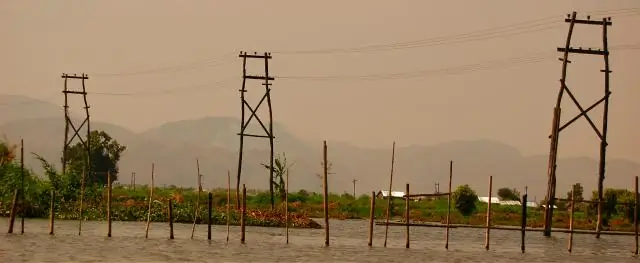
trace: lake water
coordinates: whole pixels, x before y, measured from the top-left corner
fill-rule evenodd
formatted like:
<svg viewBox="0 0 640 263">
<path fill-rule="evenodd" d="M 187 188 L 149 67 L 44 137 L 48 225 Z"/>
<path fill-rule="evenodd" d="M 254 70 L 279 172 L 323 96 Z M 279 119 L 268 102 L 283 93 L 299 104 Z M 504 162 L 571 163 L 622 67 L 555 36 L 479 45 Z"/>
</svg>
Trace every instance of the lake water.
<svg viewBox="0 0 640 263">
<path fill-rule="evenodd" d="M 538 232 L 527 232 L 527 251 L 523 255 L 520 251 L 520 232 L 492 230 L 490 250 L 484 250 L 484 230 L 459 228 L 451 230 L 449 250 L 444 250 L 444 229 L 420 227 L 411 227 L 411 249 L 404 249 L 404 227 L 390 227 L 387 248 L 383 248 L 384 226 L 376 226 L 374 230 L 374 243 L 372 248 L 367 247 L 368 221 L 331 221 L 331 247 L 324 247 L 324 230 L 290 229 L 290 244 L 285 244 L 284 229 L 276 228 L 246 227 L 246 244 L 240 244 L 239 227 L 231 227 L 230 242 L 226 244 L 226 226 L 213 226 L 213 236 L 210 242 L 206 239 L 207 233 L 206 225 L 199 225 L 196 229 L 194 240 L 190 239 L 191 224 L 174 224 L 175 240 L 168 240 L 168 223 L 155 223 L 151 225 L 149 239 L 144 238 L 145 222 L 113 222 L 112 238 L 106 238 L 106 222 L 84 222 L 82 236 L 77 235 L 78 221 L 56 221 L 56 236 L 48 236 L 48 222 L 44 220 L 25 220 L 25 234 L 6 234 L 6 225 L 1 229 L 5 234 L 0 234 L 0 262 L 307 262 L 470 262 L 584 262 L 638 262 L 631 252 L 633 245 L 633 236 L 602 236 L 599 240 L 590 235 L 574 235 L 574 246 L 572 255 L 567 252 L 567 234 L 555 233 L 552 238 L 545 238 Z M 13 232 L 19 232 L 19 219 Z"/>
</svg>

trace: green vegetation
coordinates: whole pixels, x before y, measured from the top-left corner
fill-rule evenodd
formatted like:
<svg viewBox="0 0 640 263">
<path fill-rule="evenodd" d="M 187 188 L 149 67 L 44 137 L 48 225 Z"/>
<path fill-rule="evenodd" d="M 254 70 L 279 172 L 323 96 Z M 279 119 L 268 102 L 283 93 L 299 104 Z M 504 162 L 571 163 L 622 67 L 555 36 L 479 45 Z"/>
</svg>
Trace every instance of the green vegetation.
<svg viewBox="0 0 640 263">
<path fill-rule="evenodd" d="M 54 209 L 56 218 L 67 219 L 104 220 L 106 216 L 107 174 L 111 174 L 112 181 L 116 181 L 118 173 L 118 162 L 126 147 L 121 145 L 106 133 L 101 131 L 93 131 L 90 135 L 91 149 L 88 153 L 80 142 L 72 146 L 67 151 L 68 160 L 65 172 L 59 172 L 53 164 L 37 154 L 33 154 L 41 163 L 44 170 L 44 176 L 37 176 L 30 170 L 25 169 L 22 178 L 22 170 L 16 156 L 16 146 L 6 141 L 0 143 L 0 217 L 9 215 L 14 190 L 24 188 L 24 217 L 48 218 L 52 191 L 55 195 Z M 151 217 L 151 221 L 167 221 L 167 205 L 168 199 L 174 202 L 174 214 L 175 222 L 192 223 L 196 205 L 197 190 L 171 187 L 154 189 L 154 197 Z M 113 219 L 124 221 L 142 221 L 147 219 L 149 189 L 145 186 L 130 189 L 116 184 L 113 189 L 112 210 Z M 262 206 L 248 206 L 246 224 L 257 226 L 284 226 L 286 222 L 282 209 L 266 209 Z M 239 210 L 235 209 L 226 214 L 226 190 L 215 193 L 216 210 L 212 215 L 212 224 L 226 224 L 228 216 L 232 224 L 238 224 Z M 312 228 L 321 227 L 306 215 L 294 212 L 290 214 L 291 227 Z M 207 203 L 201 203 L 196 221 L 202 223 L 206 223 L 207 211 Z M 263 203 L 264 195 L 247 197 L 249 203 Z M 83 184 L 84 188 L 82 216 L 79 211 L 81 191 Z M 88 158 L 91 158 L 91 173 L 84 177 Z"/>
<path fill-rule="evenodd" d="M 20 165 L 16 158 L 16 146 L 6 142 L 0 142 L 0 215 L 7 215 L 10 209 L 13 192 L 24 184 L 25 210 L 26 217 L 46 218 L 49 214 L 50 193 L 54 190 L 56 196 L 55 205 L 56 217 L 63 219 L 80 219 L 79 202 L 87 156 L 91 157 L 92 175 L 84 177 L 85 188 L 83 201 L 84 205 L 82 217 L 86 220 L 104 220 L 106 216 L 106 174 L 111 172 L 113 180 L 117 179 L 119 157 L 127 149 L 104 132 L 94 131 L 90 137 L 92 148 L 90 152 L 85 152 L 80 144 L 73 145 L 68 151 L 69 160 L 66 172 L 59 172 L 54 165 L 43 158 L 34 154 L 40 160 L 45 172 L 43 176 L 38 176 L 26 168 L 22 182 Z M 272 183 L 278 196 L 276 204 L 272 210 L 273 192 L 248 191 L 247 202 L 247 225 L 262 226 L 284 226 L 284 177 L 291 166 L 283 155 L 274 159 L 274 177 Z M 154 198 L 151 217 L 152 221 L 167 221 L 167 202 L 171 199 L 174 203 L 174 217 L 176 222 L 191 223 L 196 208 L 197 190 L 192 188 L 165 187 L 154 189 Z M 116 183 L 113 189 L 112 212 L 113 220 L 130 221 L 145 221 L 148 209 L 149 187 L 142 185 L 134 187 L 120 185 Z M 606 189 L 604 196 L 603 213 L 605 230 L 631 230 L 634 213 L 634 194 L 625 189 Z M 291 226 L 303 228 L 318 228 L 321 226 L 309 218 L 319 218 L 323 216 L 323 198 L 321 194 L 301 190 L 288 195 Z M 478 201 L 477 193 L 468 185 L 460 185 L 452 195 L 452 205 L 451 222 L 483 225 L 486 221 L 486 204 Z M 329 216 L 336 219 L 350 219 L 367 218 L 369 214 L 370 195 L 355 197 L 346 193 L 341 195 L 333 194 L 329 195 Z M 449 208 L 447 198 L 434 198 L 425 200 L 411 200 L 411 221 L 422 222 L 444 222 Z M 233 209 L 227 214 L 227 189 L 214 189 L 212 224 L 225 224 L 229 217 L 232 224 L 238 224 L 237 197 L 233 194 L 229 202 Z M 595 229 L 597 208 L 595 203 L 575 203 L 574 225 L 575 229 Z M 496 225 L 519 225 L 521 206 L 492 204 L 492 222 Z M 559 200 L 554 215 L 553 226 L 567 228 L 569 223 L 568 203 Z M 531 227 L 542 227 L 544 211 L 539 208 L 528 208 L 527 224 Z M 393 198 L 390 216 L 402 220 L 405 200 Z M 519 193 L 509 188 L 500 188 L 497 193 L 502 200 L 519 200 Z M 202 197 L 196 222 L 207 223 L 206 199 Z M 375 218 L 384 218 L 387 202 L 377 202 L 374 212 Z M 576 200 L 583 200 L 581 184 L 572 185 Z M 594 192 L 591 200 L 596 200 L 598 195 Z M 268 170 L 270 165 L 262 165 Z"/>
</svg>

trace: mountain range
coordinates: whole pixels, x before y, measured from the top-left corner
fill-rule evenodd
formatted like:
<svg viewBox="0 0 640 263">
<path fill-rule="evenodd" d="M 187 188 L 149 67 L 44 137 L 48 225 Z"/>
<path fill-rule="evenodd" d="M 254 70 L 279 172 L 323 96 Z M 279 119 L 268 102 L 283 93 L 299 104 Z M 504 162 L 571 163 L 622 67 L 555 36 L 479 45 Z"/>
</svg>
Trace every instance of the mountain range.
<svg viewBox="0 0 640 263">
<path fill-rule="evenodd" d="M 132 171 L 136 173 L 137 184 L 146 184 L 150 182 L 151 164 L 155 164 L 156 185 L 195 186 L 197 181 L 196 158 L 199 162 L 205 188 L 225 187 L 227 182 L 226 173 L 230 172 L 233 186 L 237 172 L 239 119 L 235 117 L 208 117 L 204 118 L 172 122 L 138 133 L 117 125 L 92 120 L 91 129 L 104 130 L 127 148 L 120 162 L 119 182 L 128 185 Z M 546 188 L 548 156 L 524 156 L 514 147 L 497 141 L 478 139 L 430 145 L 415 145 L 396 148 L 394 168 L 393 189 L 403 191 L 406 183 L 411 183 L 411 193 L 432 193 L 437 184 L 441 192 L 447 192 L 449 173 L 449 161 L 453 160 L 453 185 L 468 184 L 481 196 L 488 195 L 488 176 L 493 176 L 493 194 L 500 187 L 516 188 L 523 192 L 526 185 L 530 195 L 542 199 Z M 1 95 L 0 134 L 6 136 L 10 143 L 18 143 L 21 138 L 25 140 L 25 153 L 37 152 L 59 167 L 64 131 L 64 116 L 61 107 L 48 102 L 17 95 Z M 352 193 L 355 178 L 357 195 L 388 188 L 391 163 L 391 141 L 388 149 L 371 149 L 359 147 L 343 142 L 328 141 L 328 159 L 332 165 L 329 180 L 329 191 L 337 193 Z M 288 131 L 286 126 L 276 122 L 274 128 L 276 153 L 285 153 L 288 161 L 293 164 L 290 173 L 291 190 L 304 189 L 311 191 L 321 191 L 321 181 L 318 175 L 322 173 L 322 140 L 304 140 Z M 559 158 L 558 165 L 558 195 L 563 196 L 573 183 L 581 183 L 587 192 L 596 187 L 598 166 L 597 160 L 585 157 Z M 247 138 L 245 142 L 245 151 L 242 181 L 248 188 L 263 189 L 268 188 L 268 172 L 260 164 L 269 160 L 269 147 L 267 139 Z M 640 169 L 640 164 L 624 159 L 608 159 L 605 187 L 627 188 L 633 180 L 634 173 Z M 41 164 L 30 154 L 25 154 L 25 164 L 37 173 L 42 173 Z M 250 130 L 260 128 L 251 125 Z"/>
</svg>

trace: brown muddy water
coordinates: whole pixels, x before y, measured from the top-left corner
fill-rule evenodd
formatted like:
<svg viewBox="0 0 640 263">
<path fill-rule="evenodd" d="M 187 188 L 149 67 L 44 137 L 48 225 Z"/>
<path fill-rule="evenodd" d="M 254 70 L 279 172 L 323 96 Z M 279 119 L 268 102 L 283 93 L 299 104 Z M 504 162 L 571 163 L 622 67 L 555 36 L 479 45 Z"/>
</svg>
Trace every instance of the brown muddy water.
<svg viewBox="0 0 640 263">
<path fill-rule="evenodd" d="M 82 236 L 77 235 L 78 221 L 56 221 L 56 236 L 48 236 L 48 222 L 44 220 L 25 220 L 25 234 L 6 234 L 6 223 L 0 230 L 5 234 L 0 234 L 0 262 L 306 262 L 490 262 L 495 263 L 510 262 L 579 262 L 583 263 L 620 262 L 639 262 L 632 254 L 633 237 L 607 236 L 597 239 L 590 235 L 575 235 L 573 254 L 567 252 L 567 234 L 555 233 L 552 238 L 545 238 L 538 232 L 527 233 L 527 251 L 523 255 L 520 251 L 520 232 L 492 230 L 490 250 L 484 250 L 484 229 L 451 229 L 449 250 L 444 250 L 444 229 L 419 227 L 411 227 L 411 249 L 405 249 L 404 227 L 390 227 L 387 248 L 383 248 L 384 226 L 376 226 L 373 248 L 367 246 L 368 222 L 363 220 L 343 221 L 331 221 L 331 247 L 324 247 L 324 230 L 290 229 L 290 244 L 285 244 L 285 229 L 275 228 L 247 227 L 246 244 L 240 244 L 239 227 L 231 227 L 230 242 L 226 244 L 226 226 L 213 226 L 213 239 L 208 242 L 206 225 L 199 225 L 196 229 L 194 240 L 190 239 L 191 224 L 174 224 L 175 240 L 168 240 L 168 223 L 156 223 L 151 225 L 149 239 L 144 238 L 145 222 L 113 222 L 112 238 L 106 238 L 107 222 L 84 222 Z M 19 233 L 20 223 L 17 219 L 15 232 Z"/>
</svg>

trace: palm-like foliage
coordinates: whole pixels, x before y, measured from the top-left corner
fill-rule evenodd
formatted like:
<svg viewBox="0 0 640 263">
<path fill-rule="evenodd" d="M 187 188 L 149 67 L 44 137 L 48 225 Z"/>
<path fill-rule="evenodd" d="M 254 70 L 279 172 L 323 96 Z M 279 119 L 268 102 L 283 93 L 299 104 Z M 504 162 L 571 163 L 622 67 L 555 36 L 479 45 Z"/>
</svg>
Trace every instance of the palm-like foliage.
<svg viewBox="0 0 640 263">
<path fill-rule="evenodd" d="M 271 182 L 273 185 L 275 191 L 283 202 L 285 199 L 285 193 L 286 189 L 285 182 L 284 178 L 287 172 L 292 166 L 294 164 L 288 164 L 287 161 L 286 156 L 283 152 L 282 157 L 278 154 L 274 161 L 274 168 L 273 166 L 274 176 Z M 268 170 L 272 170 L 270 164 L 260 163 L 264 168 Z M 272 195 L 274 193 L 269 193 Z"/>
</svg>

